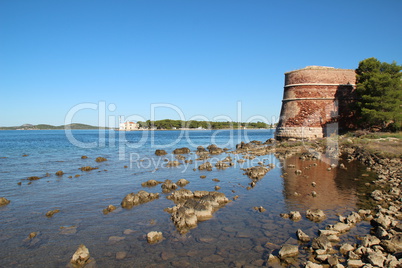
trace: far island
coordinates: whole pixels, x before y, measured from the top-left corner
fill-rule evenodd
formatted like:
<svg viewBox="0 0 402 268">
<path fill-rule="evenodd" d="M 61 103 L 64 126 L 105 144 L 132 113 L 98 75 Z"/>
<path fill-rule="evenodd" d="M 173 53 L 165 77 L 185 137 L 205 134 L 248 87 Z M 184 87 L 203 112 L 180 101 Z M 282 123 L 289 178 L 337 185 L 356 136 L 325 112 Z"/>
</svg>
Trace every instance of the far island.
<svg viewBox="0 0 402 268">
<path fill-rule="evenodd" d="M 119 124 L 119 129 L 117 130 L 124 131 L 149 130 L 204 130 L 227 129 L 266 129 L 275 128 L 277 124 L 268 124 L 264 122 L 242 122 L 220 121 L 189 121 L 166 119 L 153 121 L 149 120 L 142 122 L 144 121 L 133 122 L 127 121 Z"/>
</svg>

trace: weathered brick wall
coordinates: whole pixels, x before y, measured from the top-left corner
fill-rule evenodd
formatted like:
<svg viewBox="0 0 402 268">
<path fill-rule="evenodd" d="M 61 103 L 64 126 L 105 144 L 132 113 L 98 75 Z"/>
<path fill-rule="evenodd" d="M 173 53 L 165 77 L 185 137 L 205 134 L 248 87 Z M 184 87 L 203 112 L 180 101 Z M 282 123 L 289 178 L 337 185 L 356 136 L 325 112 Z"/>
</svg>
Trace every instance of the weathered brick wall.
<svg viewBox="0 0 402 268">
<path fill-rule="evenodd" d="M 346 69 L 337 69 L 329 67 L 311 66 L 303 69 L 293 71 L 285 73 L 285 86 L 293 84 L 312 83 L 342 84 L 355 84 L 356 79 L 354 70 Z"/>
<path fill-rule="evenodd" d="M 350 115 L 349 104 L 354 98 L 354 86 L 356 79 L 354 70 L 337 69 L 329 67 L 322 67 L 312 66 L 303 69 L 285 73 L 285 84 L 283 102 L 281 111 L 281 115 L 276 134 L 277 138 L 314 138 L 324 136 L 325 125 L 336 122 L 342 127 L 348 125 L 348 123 L 341 121 L 347 118 L 350 120 Z M 309 131 L 303 131 L 302 128 L 309 129 Z"/>
</svg>

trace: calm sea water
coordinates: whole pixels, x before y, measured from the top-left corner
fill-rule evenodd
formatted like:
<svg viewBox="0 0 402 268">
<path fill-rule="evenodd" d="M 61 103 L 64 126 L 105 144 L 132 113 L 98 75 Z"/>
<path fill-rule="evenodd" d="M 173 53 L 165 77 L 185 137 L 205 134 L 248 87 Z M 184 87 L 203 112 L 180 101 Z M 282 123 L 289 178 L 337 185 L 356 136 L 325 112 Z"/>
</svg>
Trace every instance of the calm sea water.
<svg viewBox="0 0 402 268">
<path fill-rule="evenodd" d="M 197 146 L 207 146 L 212 143 L 233 150 L 238 142 L 257 140 L 264 141 L 273 137 L 273 130 L 171 131 L 149 131 L 127 132 L 76 130 L 67 134 L 63 131 L 0 131 L 0 196 L 12 200 L 9 205 L 0 207 L 0 267 L 64 267 L 80 244 L 86 245 L 99 267 L 226 267 L 236 265 L 261 265 L 270 253 L 284 243 L 295 243 L 295 231 L 300 228 L 310 235 L 316 235 L 318 230 L 335 221 L 338 214 L 344 214 L 359 207 L 362 198 L 358 193 L 370 177 L 362 176 L 364 169 L 355 163 L 345 163 L 349 170 L 332 169 L 328 171 L 329 161 L 301 161 L 297 156 L 281 161 L 270 155 L 257 158 L 224 170 L 202 171 L 192 170 L 201 164 L 194 152 Z M 204 190 L 213 191 L 217 184 L 230 200 L 237 194 L 239 198 L 217 211 L 212 219 L 199 223 L 198 227 L 183 235 L 179 235 L 164 208 L 175 206 L 161 191 L 160 186 L 144 189 L 140 184 L 150 179 L 178 181 L 182 177 L 191 182 L 185 188 L 192 190 Z M 128 210 L 119 208 L 106 216 L 101 211 L 111 204 L 118 207 L 126 194 L 141 190 L 161 193 L 160 199 Z M 295 209 L 303 213 L 310 207 L 324 209 L 328 219 L 320 223 L 314 223 L 306 219 L 295 223 L 278 215 Z M 259 160 L 276 165 L 253 189 L 246 190 L 250 180 L 240 168 L 258 165 Z M 173 168 L 166 168 L 164 159 L 174 160 L 173 149 L 188 146 L 193 152 L 185 156 L 194 163 Z M 165 238 L 162 242 L 152 245 L 147 243 L 145 236 L 149 231 L 162 231 Z M 222 159 L 229 155 L 235 160 L 243 156 L 226 153 L 215 157 L 212 162 Z M 165 149 L 169 154 L 161 158 L 154 155 L 155 149 Z M 342 236 L 343 240 L 352 239 L 357 234 L 352 231 Z M 60 209 L 52 218 L 45 217 L 46 211 Z M 304 171 L 302 176 L 296 176 L 291 164 Z M 26 239 L 31 232 L 39 232 L 38 236 L 30 242 Z M 88 172 L 79 170 L 85 165 L 99 168 Z M 253 210 L 254 206 L 263 206 L 268 211 L 260 213 Z M 116 258 L 117 252 L 125 252 L 126 256 L 122 260 Z M 26 179 L 31 176 L 38 176 L 42 179 L 30 182 Z M 94 160 L 99 156 L 107 158 L 105 162 L 98 163 Z M 316 199 L 310 196 L 312 190 L 317 192 Z M 64 172 L 63 176 L 54 175 L 59 170 Z M 362 227 L 369 228 L 368 223 L 361 223 Z M 301 252 L 300 260 L 308 254 Z M 314 188 L 310 184 L 314 181 L 318 185 Z M 112 237 L 119 237 L 120 241 L 114 241 Z M 80 159 L 84 154 L 89 158 Z M 201 180 L 200 175 L 207 175 Z"/>
</svg>

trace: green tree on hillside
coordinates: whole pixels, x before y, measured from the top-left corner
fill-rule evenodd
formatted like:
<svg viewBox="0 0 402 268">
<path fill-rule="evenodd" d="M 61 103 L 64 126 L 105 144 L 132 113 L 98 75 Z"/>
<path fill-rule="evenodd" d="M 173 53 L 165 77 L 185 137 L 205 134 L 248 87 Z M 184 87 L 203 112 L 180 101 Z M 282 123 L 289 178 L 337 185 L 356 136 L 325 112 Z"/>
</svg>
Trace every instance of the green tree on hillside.
<svg viewBox="0 0 402 268">
<path fill-rule="evenodd" d="M 401 74 L 402 66 L 395 63 L 390 64 L 385 62 L 381 62 L 375 58 L 369 58 L 360 62 L 359 66 L 356 70 L 357 78 L 356 92 L 358 96 L 358 100 L 356 104 L 357 108 L 357 114 L 361 119 L 361 125 L 366 128 L 385 130 L 398 130 L 402 129 L 402 72 Z"/>
</svg>

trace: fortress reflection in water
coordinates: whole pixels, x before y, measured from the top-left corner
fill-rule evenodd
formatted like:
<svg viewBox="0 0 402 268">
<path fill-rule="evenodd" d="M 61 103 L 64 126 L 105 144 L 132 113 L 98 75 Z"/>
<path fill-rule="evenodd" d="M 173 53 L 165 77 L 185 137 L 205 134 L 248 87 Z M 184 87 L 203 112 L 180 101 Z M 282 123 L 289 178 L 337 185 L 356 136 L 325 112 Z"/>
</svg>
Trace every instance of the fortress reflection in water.
<svg viewBox="0 0 402 268">
<path fill-rule="evenodd" d="M 284 198 L 289 210 L 315 208 L 325 210 L 331 210 L 339 208 L 348 208 L 353 209 L 357 207 L 358 198 L 356 189 L 364 183 L 361 179 L 362 174 L 362 170 L 357 163 L 343 163 L 347 167 L 347 171 L 338 167 L 332 168 L 330 160 L 324 156 L 319 160 L 303 160 L 298 156 L 293 156 L 286 159 L 282 160 L 282 169 L 284 189 Z M 317 192 L 314 197 L 312 192 Z"/>
</svg>

